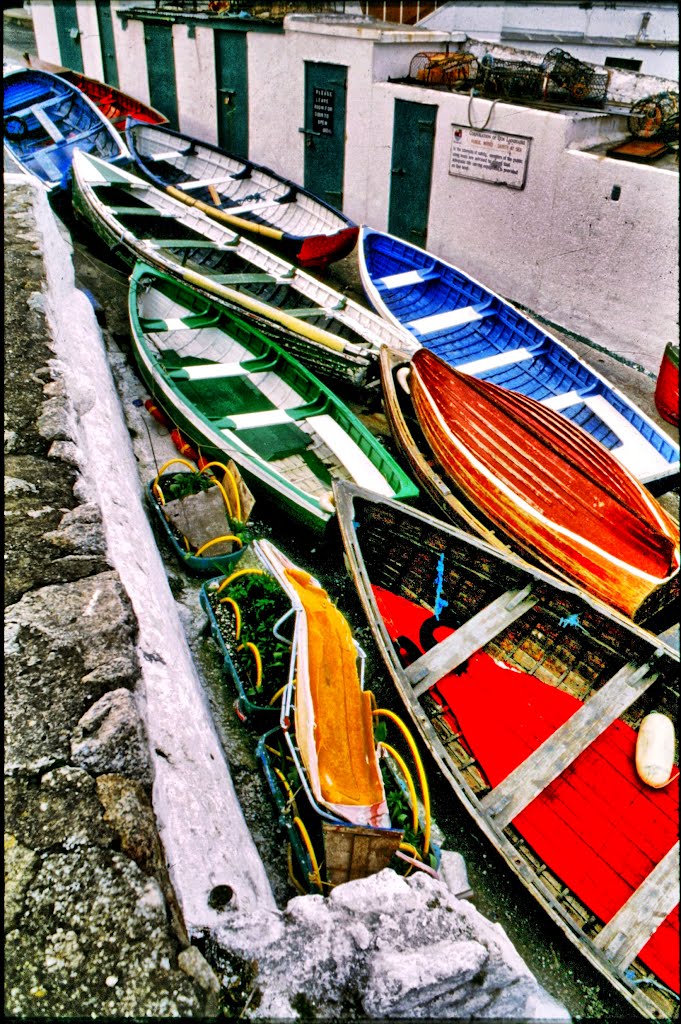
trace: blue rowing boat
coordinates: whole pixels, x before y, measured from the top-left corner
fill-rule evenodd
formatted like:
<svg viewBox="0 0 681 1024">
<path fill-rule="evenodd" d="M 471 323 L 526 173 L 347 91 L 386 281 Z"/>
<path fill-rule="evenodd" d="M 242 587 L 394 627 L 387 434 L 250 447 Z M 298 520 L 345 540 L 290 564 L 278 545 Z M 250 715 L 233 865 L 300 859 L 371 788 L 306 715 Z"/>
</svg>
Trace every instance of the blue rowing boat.
<svg viewBox="0 0 681 1024">
<path fill-rule="evenodd" d="M 76 86 L 56 75 L 39 69 L 20 68 L 3 75 L 3 115 L 4 149 L 31 177 L 36 178 L 52 193 L 66 193 L 70 188 L 73 153 L 77 149 L 92 153 L 109 162 L 123 162 L 129 160 L 129 153 L 121 137 L 92 101 Z"/>
<path fill-rule="evenodd" d="M 533 398 L 571 420 L 596 438 L 635 476 L 654 493 L 663 493 L 679 480 L 679 447 L 643 411 L 562 343 L 544 331 L 515 307 L 457 268 L 434 255 L 394 236 L 365 227 L 360 231 L 359 258 L 362 284 L 374 308 L 392 323 L 408 331 L 416 341 L 459 370 Z"/>
</svg>

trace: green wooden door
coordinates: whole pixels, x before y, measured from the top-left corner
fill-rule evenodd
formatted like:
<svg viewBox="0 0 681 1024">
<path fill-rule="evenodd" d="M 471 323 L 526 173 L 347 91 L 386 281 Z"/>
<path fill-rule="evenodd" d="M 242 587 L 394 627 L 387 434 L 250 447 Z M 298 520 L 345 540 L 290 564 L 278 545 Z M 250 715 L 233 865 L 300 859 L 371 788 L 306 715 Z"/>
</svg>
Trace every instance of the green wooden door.
<svg viewBox="0 0 681 1024">
<path fill-rule="evenodd" d="M 388 228 L 389 232 L 421 247 L 426 246 L 436 113 L 436 106 L 397 99 L 395 103 L 394 116 Z"/>
<path fill-rule="evenodd" d="M 96 0 L 97 14 L 104 74 L 104 81 L 115 88 L 119 85 L 110 0 Z"/>
<path fill-rule="evenodd" d="M 347 67 L 323 63 L 305 62 L 305 125 L 300 129 L 305 135 L 304 186 L 316 195 L 338 209 L 342 209 L 343 201 L 347 75 Z"/>
<path fill-rule="evenodd" d="M 247 34 L 239 31 L 216 30 L 214 34 L 215 38 L 215 58 L 217 93 L 217 113 L 218 145 L 224 150 L 233 155 L 244 158 L 248 158 L 248 87 L 247 64 Z"/>
<path fill-rule="evenodd" d="M 76 0 L 58 0 L 53 5 L 54 10 L 61 62 L 64 66 L 81 73 L 84 69 L 80 38 L 81 33 L 78 25 Z"/>
<path fill-rule="evenodd" d="M 171 128 L 178 130 L 178 114 L 174 56 L 171 25 L 146 22 L 144 26 L 144 32 L 150 100 L 150 104 L 167 117 Z"/>
</svg>

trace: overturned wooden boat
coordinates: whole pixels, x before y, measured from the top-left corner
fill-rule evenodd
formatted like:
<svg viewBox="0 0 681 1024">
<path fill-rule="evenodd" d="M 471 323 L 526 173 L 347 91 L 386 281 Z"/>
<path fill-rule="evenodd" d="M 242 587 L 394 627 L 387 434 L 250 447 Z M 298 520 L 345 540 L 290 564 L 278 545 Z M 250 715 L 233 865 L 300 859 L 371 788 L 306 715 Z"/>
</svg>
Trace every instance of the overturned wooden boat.
<svg viewBox="0 0 681 1024">
<path fill-rule="evenodd" d="M 135 175 L 84 154 L 77 154 L 74 163 L 73 205 L 76 216 L 88 223 L 110 252 L 132 267 L 136 257 L 181 279 L 251 319 L 315 372 L 360 384 L 378 375 L 378 352 L 381 344 L 409 351 L 412 346 L 409 337 L 372 312 L 273 253 L 261 247 Z"/>
<path fill-rule="evenodd" d="M 422 737 L 461 803 L 510 868 L 569 939 L 639 1013 L 654 1020 L 675 1018 L 679 1003 L 679 871 L 677 766 L 663 788 L 651 788 L 635 773 L 637 730 L 651 710 L 675 717 L 680 657 L 670 647 L 578 589 L 439 520 L 345 483 L 336 485 L 336 502 L 347 562 L 372 631 L 392 679 Z"/>
<path fill-rule="evenodd" d="M 231 458 L 253 492 L 306 525 L 323 530 L 335 516 L 331 486 L 333 478 L 351 479 L 381 493 L 403 499 L 415 498 L 419 491 L 375 437 L 325 385 L 254 326 L 187 285 L 139 262 L 130 279 L 129 312 L 134 352 L 142 378 L 158 405 L 204 457 L 221 462 Z"/>
<path fill-rule="evenodd" d="M 24 54 L 27 66 L 55 74 L 77 87 L 89 98 L 121 135 L 125 135 L 126 121 L 130 118 L 150 124 L 167 124 L 167 117 L 156 109 L 115 87 L 71 69 L 44 61 L 32 55 Z"/>
<path fill-rule="evenodd" d="M 302 187 L 266 167 L 227 153 L 215 146 L 171 129 L 136 123 L 130 120 L 126 132 L 127 143 L 138 170 L 158 186 L 182 201 L 227 224 L 232 230 L 252 236 L 265 245 L 274 247 L 287 258 L 304 267 L 324 269 L 331 263 L 348 255 L 356 246 L 358 227 L 349 218 Z"/>
<path fill-rule="evenodd" d="M 654 493 L 663 493 L 679 482 L 679 446 L 621 391 L 518 309 L 456 267 L 407 242 L 387 234 L 363 227 L 360 234 L 359 260 L 362 283 L 373 306 L 393 324 L 407 330 L 414 340 L 462 372 L 534 398 L 581 427 L 607 447 L 613 455 Z"/>
<path fill-rule="evenodd" d="M 678 619 L 679 563 L 679 526 L 648 491 L 595 439 L 542 403 L 456 370 L 426 348 L 416 351 L 402 380 L 409 391 L 422 435 L 447 480 L 521 551 L 577 583 L 604 602 L 657 632 Z"/>
<path fill-rule="evenodd" d="M 423 766 L 411 735 L 393 712 L 377 708 L 372 693 L 364 689 L 364 653 L 356 643 L 347 622 L 318 581 L 266 540 L 255 541 L 254 551 L 278 582 L 294 610 L 289 678 L 281 702 L 280 730 L 268 733 L 257 750 L 285 824 L 304 852 L 291 843 L 303 868 L 300 888 L 321 892 L 349 880 L 372 874 L 388 866 L 423 867 L 432 872 L 439 862 L 439 851 L 431 842 L 429 798 Z M 408 829 L 392 827 L 386 792 L 389 778 L 381 762 L 385 753 L 394 755 L 411 823 Z M 374 725 L 379 718 L 396 725 L 411 749 L 421 788 L 424 822 L 419 821 L 419 805 L 413 776 L 402 756 L 391 746 L 375 737 Z M 296 786 L 286 780 L 295 775 Z"/>
<path fill-rule="evenodd" d="M 128 161 L 129 153 L 120 136 L 91 100 L 76 87 L 58 76 L 45 71 L 19 68 L 3 75 L 4 147 L 31 177 L 38 179 L 52 194 L 66 194 L 70 186 L 73 156 L 76 151 L 94 153 L 103 161 Z"/>
</svg>

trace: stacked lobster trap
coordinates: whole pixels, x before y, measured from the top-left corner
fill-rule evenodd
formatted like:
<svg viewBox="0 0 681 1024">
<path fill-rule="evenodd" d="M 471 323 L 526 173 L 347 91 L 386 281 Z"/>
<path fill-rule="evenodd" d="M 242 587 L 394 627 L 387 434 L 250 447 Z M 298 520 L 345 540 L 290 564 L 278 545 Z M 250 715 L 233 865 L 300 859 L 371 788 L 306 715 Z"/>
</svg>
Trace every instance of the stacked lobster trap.
<svg viewBox="0 0 681 1024">
<path fill-rule="evenodd" d="M 478 61 L 472 53 L 419 52 L 411 60 L 409 71 L 409 78 L 421 82 L 433 85 L 444 85 L 456 88 L 464 84 L 475 80 L 478 72 Z"/>
<path fill-rule="evenodd" d="M 576 59 L 560 48 L 554 48 L 546 54 L 541 63 L 500 59 L 487 54 L 480 61 L 478 77 L 474 85 L 485 96 L 528 99 L 560 103 L 568 103 L 592 107 L 603 105 L 606 99 L 610 73 Z"/>
</svg>

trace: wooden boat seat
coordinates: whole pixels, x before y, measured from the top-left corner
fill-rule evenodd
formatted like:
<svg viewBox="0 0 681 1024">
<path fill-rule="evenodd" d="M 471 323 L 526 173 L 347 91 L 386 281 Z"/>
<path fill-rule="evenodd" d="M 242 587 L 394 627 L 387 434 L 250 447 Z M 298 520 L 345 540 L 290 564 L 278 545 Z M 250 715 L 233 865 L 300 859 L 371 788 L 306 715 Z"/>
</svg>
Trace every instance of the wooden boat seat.
<svg viewBox="0 0 681 1024">
<path fill-rule="evenodd" d="M 194 329 L 213 326 L 219 322 L 220 316 L 219 310 L 217 313 L 190 314 L 184 318 L 139 318 L 140 326 L 143 332 L 163 332 Z"/>
<path fill-rule="evenodd" d="M 493 820 L 498 828 L 503 829 L 555 779 L 599 736 L 637 700 L 651 685 L 658 676 L 650 664 L 636 665 L 629 662 L 609 680 L 561 726 L 481 801 L 481 808 Z"/>
<path fill-rule="evenodd" d="M 254 272 L 252 273 L 243 273 L 227 274 L 211 276 L 211 280 L 217 280 L 221 283 L 229 285 L 236 285 L 256 283 L 286 283 L 286 281 L 265 272 Z"/>
<path fill-rule="evenodd" d="M 129 207 L 119 206 L 109 206 L 110 211 L 117 215 L 130 215 L 151 216 L 173 220 L 176 219 L 176 214 L 172 212 L 149 207 L 139 207 L 133 206 Z"/>
<path fill-rule="evenodd" d="M 43 128 L 56 144 L 60 144 L 64 142 L 65 138 L 63 134 L 50 118 L 45 111 L 45 105 L 33 105 L 30 109 Z"/>
<path fill-rule="evenodd" d="M 330 415 L 323 414 L 308 418 L 308 423 L 347 469 L 356 483 L 385 496 L 390 496 L 394 493 L 384 477 L 358 445 Z"/>
<path fill-rule="evenodd" d="M 624 970 L 632 961 L 654 933 L 679 902 L 679 843 L 678 841 L 655 867 L 619 910 L 604 926 L 594 939 L 594 944 L 619 970 Z"/>
<path fill-rule="evenodd" d="M 223 207 L 224 212 L 229 215 L 240 215 L 245 213 L 256 212 L 263 209 L 267 209 L 280 204 L 278 200 L 260 200 L 240 205 L 236 205 Z"/>
<path fill-rule="evenodd" d="M 167 159 L 172 157 L 183 156 L 187 154 L 188 150 L 183 151 L 178 149 L 172 149 L 149 155 L 144 157 L 152 162 L 156 162 Z"/>
<path fill-rule="evenodd" d="M 405 324 L 408 329 L 420 335 L 430 335 L 479 320 L 495 313 L 496 310 L 487 299 L 485 302 L 442 312 L 418 318 Z"/>
<path fill-rule="evenodd" d="M 508 591 L 483 608 L 460 628 L 440 643 L 436 645 L 405 669 L 405 675 L 414 688 L 415 697 L 421 696 L 441 679 L 464 662 L 473 654 L 529 610 L 538 602 L 529 585 L 522 590 Z"/>
<path fill-rule="evenodd" d="M 482 373 L 526 360 L 535 358 L 535 354 L 532 350 L 523 347 L 503 351 L 471 361 L 458 364 L 454 364 L 459 371 L 473 375 Z"/>
<path fill-rule="evenodd" d="M 211 185 L 215 186 L 227 183 L 233 179 L 232 174 L 227 176 L 207 178 L 208 179 L 194 180 L 190 179 L 185 181 L 174 183 L 175 188 L 185 191 L 190 191 L 207 187 Z"/>
<path fill-rule="evenodd" d="M 180 365 L 167 369 L 168 376 L 174 381 L 180 382 L 185 381 L 198 382 L 203 380 L 207 381 L 233 377 L 249 376 L 258 373 L 263 373 L 274 369 L 279 359 L 278 355 L 267 354 L 264 356 L 247 359 L 240 362 L 224 363 L 207 362 L 183 365 L 180 361 Z M 167 365 L 170 360 L 164 360 Z"/>
<path fill-rule="evenodd" d="M 159 238 L 149 239 L 148 242 L 153 248 L 159 248 L 214 249 L 220 251 L 227 251 L 239 244 L 239 236 L 235 235 L 232 241 L 221 240 L 220 242 L 209 239 L 201 238 L 192 239 L 180 238 Z M 215 281 L 219 281 L 221 275 L 211 275 L 211 280 Z M 167 217 L 172 215 L 165 214 Z"/>
<path fill-rule="evenodd" d="M 379 290 L 390 290 L 410 286 L 439 278 L 440 276 L 437 270 L 431 269 L 422 268 L 394 274 L 376 280 L 375 285 Z"/>
</svg>

